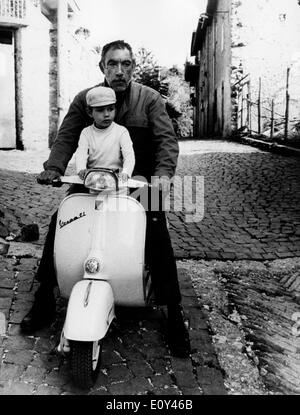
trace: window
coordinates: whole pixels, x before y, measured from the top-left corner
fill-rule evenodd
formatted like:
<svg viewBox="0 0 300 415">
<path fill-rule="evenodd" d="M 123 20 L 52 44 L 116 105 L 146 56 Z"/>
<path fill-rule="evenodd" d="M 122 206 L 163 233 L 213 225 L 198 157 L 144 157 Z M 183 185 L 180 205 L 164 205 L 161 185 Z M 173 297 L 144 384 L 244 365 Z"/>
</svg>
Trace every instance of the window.
<svg viewBox="0 0 300 415">
<path fill-rule="evenodd" d="M 13 45 L 13 32 L 10 30 L 0 30 L 0 43 L 5 44 Z"/>
</svg>

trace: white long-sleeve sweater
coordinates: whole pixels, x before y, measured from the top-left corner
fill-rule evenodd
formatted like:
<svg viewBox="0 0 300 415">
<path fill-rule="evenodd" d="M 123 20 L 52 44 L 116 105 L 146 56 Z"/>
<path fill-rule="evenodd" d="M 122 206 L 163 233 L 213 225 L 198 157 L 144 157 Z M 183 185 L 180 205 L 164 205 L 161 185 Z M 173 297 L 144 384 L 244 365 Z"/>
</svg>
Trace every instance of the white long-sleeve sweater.
<svg viewBox="0 0 300 415">
<path fill-rule="evenodd" d="M 88 168 L 101 167 L 112 169 L 119 169 L 123 173 L 127 173 L 131 178 L 135 163 L 135 157 L 131 139 L 128 130 L 122 126 L 113 122 L 108 128 L 100 129 L 93 125 L 86 128 L 81 133 L 75 157 L 77 174 L 81 170 Z"/>
</svg>

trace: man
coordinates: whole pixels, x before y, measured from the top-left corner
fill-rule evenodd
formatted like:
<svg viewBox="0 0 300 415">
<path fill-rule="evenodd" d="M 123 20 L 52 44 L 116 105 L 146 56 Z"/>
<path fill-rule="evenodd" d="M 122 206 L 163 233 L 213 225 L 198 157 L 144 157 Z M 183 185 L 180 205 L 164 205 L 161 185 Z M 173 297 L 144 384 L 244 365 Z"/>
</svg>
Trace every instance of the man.
<svg viewBox="0 0 300 415">
<path fill-rule="evenodd" d="M 135 63 L 131 46 L 123 41 L 115 41 L 104 46 L 99 66 L 105 77 L 104 86 L 108 86 L 115 90 L 117 101 L 116 105 L 117 113 L 115 121 L 128 129 L 132 140 L 136 159 L 136 163 L 133 175 L 144 177 L 155 186 L 159 186 L 164 190 L 169 189 L 169 181 L 175 174 L 178 155 L 178 143 L 170 119 L 167 115 L 164 102 L 159 93 L 152 89 L 132 81 L 132 77 L 135 67 Z M 177 271 L 172 247 L 167 227 L 165 214 L 162 210 L 153 212 L 149 210 L 147 214 L 146 250 L 156 302 L 160 305 L 168 305 L 167 339 L 171 353 L 176 356 L 186 357 L 190 351 L 188 334 L 184 324 L 181 304 L 181 296 L 178 283 Z M 86 93 L 90 88 L 81 92 L 75 97 L 61 126 L 53 146 L 48 160 L 44 165 L 45 170 L 36 178 L 40 184 L 51 184 L 53 180 L 64 174 L 66 167 L 77 147 L 80 134 L 83 129 L 93 122 L 86 112 Z M 53 257 L 53 252 L 56 218 L 56 214 L 52 217 L 42 257 L 36 277 L 41 283 L 35 297 L 34 305 L 21 324 L 21 328 L 24 333 L 30 334 L 53 321 L 55 316 L 55 299 L 52 291 L 56 284 Z M 76 187 L 68 192 L 76 193 Z"/>
</svg>

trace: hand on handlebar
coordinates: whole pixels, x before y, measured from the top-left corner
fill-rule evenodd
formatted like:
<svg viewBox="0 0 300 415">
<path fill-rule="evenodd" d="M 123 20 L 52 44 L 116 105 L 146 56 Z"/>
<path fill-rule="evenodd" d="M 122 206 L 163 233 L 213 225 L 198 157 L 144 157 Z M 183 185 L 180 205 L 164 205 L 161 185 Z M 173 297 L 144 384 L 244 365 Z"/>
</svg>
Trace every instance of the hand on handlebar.
<svg viewBox="0 0 300 415">
<path fill-rule="evenodd" d="M 53 185 L 53 181 L 59 179 L 61 175 L 60 174 L 60 173 L 54 170 L 46 170 L 42 172 L 37 176 L 37 182 L 42 185 Z"/>
<path fill-rule="evenodd" d="M 152 187 L 158 187 L 159 189 L 160 190 L 164 192 L 169 192 L 171 188 L 171 180 L 166 176 L 161 176 L 159 177 L 154 177 L 151 184 L 152 184 Z"/>
<path fill-rule="evenodd" d="M 124 183 L 128 182 L 129 176 L 127 173 L 119 173 L 118 176 L 119 180 L 123 183 Z"/>
</svg>

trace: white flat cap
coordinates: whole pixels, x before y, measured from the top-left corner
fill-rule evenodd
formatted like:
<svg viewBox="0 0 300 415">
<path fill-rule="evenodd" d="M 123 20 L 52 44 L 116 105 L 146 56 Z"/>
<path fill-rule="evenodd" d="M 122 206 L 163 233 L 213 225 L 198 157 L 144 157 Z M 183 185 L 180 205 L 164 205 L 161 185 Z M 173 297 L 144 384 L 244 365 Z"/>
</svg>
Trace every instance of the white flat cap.
<svg viewBox="0 0 300 415">
<path fill-rule="evenodd" d="M 93 107 L 99 107 L 114 104 L 116 103 L 116 96 L 114 90 L 108 87 L 99 86 L 99 87 L 92 88 L 92 89 L 88 91 L 86 97 L 87 105 Z"/>
</svg>

